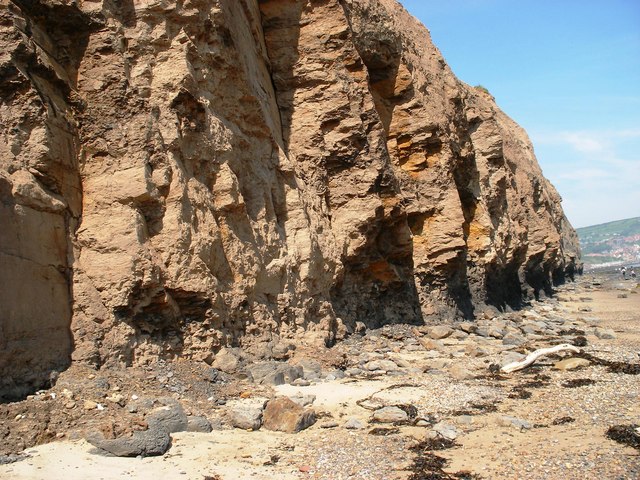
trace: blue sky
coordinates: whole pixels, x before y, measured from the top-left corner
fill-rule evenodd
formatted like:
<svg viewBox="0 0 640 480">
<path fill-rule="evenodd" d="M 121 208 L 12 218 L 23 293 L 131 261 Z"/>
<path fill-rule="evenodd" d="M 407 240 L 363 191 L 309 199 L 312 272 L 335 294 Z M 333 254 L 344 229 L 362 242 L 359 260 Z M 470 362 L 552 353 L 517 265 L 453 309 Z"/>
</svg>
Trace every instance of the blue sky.
<svg viewBox="0 0 640 480">
<path fill-rule="evenodd" d="M 563 208 L 575 228 L 640 215 L 640 0 L 400 0 L 407 10 L 429 28 L 433 40 L 456 75 L 467 84 L 486 86 L 502 109 L 527 130 L 533 142 L 537 157 L 545 175 L 555 186 L 563 197 Z"/>
</svg>

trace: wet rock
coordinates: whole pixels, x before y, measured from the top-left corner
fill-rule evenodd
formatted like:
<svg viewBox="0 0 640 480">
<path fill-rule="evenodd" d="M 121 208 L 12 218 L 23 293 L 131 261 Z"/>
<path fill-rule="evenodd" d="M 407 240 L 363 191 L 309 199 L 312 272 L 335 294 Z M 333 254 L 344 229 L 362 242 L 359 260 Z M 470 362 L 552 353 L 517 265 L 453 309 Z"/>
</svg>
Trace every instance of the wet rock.
<svg viewBox="0 0 640 480">
<path fill-rule="evenodd" d="M 316 416 L 314 411 L 310 409 L 304 409 L 299 405 L 287 397 L 278 397 L 268 402 L 263 413 L 263 424 L 266 429 L 274 431 L 280 431 L 288 433 L 296 433 L 307 428 L 316 422 Z"/>
<path fill-rule="evenodd" d="M 388 406 L 377 410 L 374 413 L 372 419 L 374 422 L 383 423 L 387 423 L 406 422 L 409 418 L 406 412 L 398 407 L 394 406 Z"/>
</svg>

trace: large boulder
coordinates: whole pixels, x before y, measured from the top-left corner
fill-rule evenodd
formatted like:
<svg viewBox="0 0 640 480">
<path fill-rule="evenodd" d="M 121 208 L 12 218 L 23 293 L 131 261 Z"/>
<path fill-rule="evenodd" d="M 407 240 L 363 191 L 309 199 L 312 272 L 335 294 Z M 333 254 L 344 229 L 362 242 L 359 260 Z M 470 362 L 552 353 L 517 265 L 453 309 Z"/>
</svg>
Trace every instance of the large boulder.
<svg viewBox="0 0 640 480">
<path fill-rule="evenodd" d="M 267 404 L 263 414 L 263 424 L 265 428 L 269 430 L 280 431 L 288 433 L 296 433 L 307 428 L 316 422 L 316 418 L 315 411 L 311 409 L 305 409 L 287 397 L 279 397 L 270 400 Z"/>
</svg>

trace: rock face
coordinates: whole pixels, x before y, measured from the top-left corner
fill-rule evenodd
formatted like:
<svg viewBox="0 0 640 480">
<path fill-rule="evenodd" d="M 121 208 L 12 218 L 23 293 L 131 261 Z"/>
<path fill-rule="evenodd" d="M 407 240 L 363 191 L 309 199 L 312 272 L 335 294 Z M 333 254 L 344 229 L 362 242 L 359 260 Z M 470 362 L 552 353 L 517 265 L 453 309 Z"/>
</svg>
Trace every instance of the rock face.
<svg viewBox="0 0 640 480">
<path fill-rule="evenodd" d="M 212 363 L 219 348 L 240 346 L 264 358 L 283 340 L 330 344 L 360 323 L 371 328 L 392 322 L 433 323 L 456 317 L 472 318 L 477 305 L 518 306 L 523 299 L 546 292 L 575 272 L 579 253 L 576 235 L 562 213 L 559 195 L 542 175 L 525 132 L 498 109 L 490 96 L 457 80 L 430 41 L 428 31 L 393 0 L 216 0 L 119 2 L 50 0 L 0 0 L 0 305 L 0 394 L 10 396 L 44 383 L 52 370 L 64 368 L 73 360 L 99 365 L 142 363 L 157 357 L 187 356 Z"/>
</svg>

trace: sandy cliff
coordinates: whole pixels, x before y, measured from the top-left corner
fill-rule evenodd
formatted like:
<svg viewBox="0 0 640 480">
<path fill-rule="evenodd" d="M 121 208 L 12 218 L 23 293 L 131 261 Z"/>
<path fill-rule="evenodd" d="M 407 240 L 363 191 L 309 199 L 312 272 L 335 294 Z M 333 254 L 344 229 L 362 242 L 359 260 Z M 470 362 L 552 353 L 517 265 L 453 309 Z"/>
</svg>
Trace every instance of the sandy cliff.
<svg viewBox="0 0 640 480">
<path fill-rule="evenodd" d="M 279 355 L 297 341 L 329 345 L 361 322 L 370 327 L 392 322 L 427 323 L 471 316 L 485 305 L 517 307 L 525 298 L 547 292 L 575 270 L 579 253 L 576 235 L 562 212 L 559 195 L 542 175 L 526 133 L 498 109 L 490 95 L 459 82 L 430 41 L 428 31 L 393 0 L 103 0 L 0 0 L 0 391 L 12 396 L 41 383 L 74 360 L 97 365 L 144 363 L 150 358 L 180 355 L 211 362 L 222 345 L 242 346 L 257 356 Z"/>
</svg>

